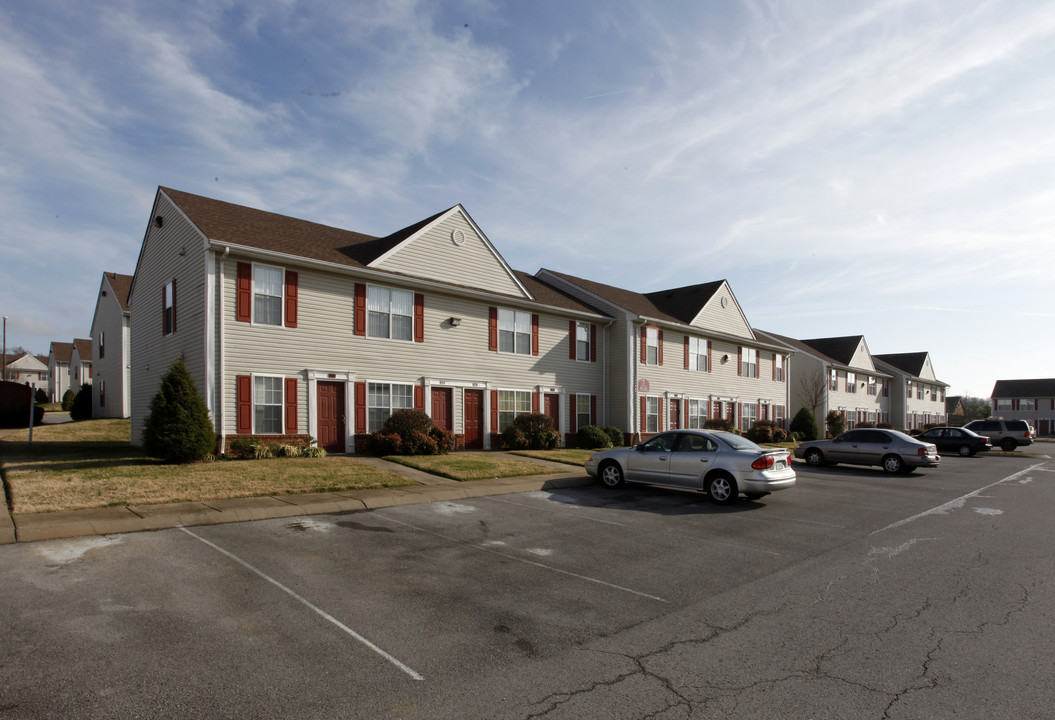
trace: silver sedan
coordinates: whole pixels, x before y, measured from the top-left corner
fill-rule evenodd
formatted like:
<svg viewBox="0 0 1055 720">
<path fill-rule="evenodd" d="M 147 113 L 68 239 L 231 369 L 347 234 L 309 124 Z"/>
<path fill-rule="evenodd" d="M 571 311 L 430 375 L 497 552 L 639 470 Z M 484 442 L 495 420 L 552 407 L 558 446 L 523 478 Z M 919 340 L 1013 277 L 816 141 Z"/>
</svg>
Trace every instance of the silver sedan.
<svg viewBox="0 0 1055 720">
<path fill-rule="evenodd" d="M 802 442 L 794 451 L 795 457 L 804 459 L 808 464 L 816 466 L 839 463 L 880 466 L 889 473 L 908 472 L 915 468 L 936 466 L 941 462 L 935 444 L 922 442 L 902 432 L 888 429 L 872 429 L 862 428 L 848 431 L 832 439 Z"/>
<path fill-rule="evenodd" d="M 600 451 L 592 455 L 585 463 L 587 473 L 609 487 L 617 487 L 626 482 L 631 482 L 706 491 L 714 503 L 723 504 L 731 502 L 742 492 L 749 498 L 756 499 L 774 491 L 792 487 L 797 479 L 788 452 L 781 449 L 767 450 L 750 441 L 735 434 L 717 431 L 675 430 L 659 434 L 636 446 Z"/>
</svg>

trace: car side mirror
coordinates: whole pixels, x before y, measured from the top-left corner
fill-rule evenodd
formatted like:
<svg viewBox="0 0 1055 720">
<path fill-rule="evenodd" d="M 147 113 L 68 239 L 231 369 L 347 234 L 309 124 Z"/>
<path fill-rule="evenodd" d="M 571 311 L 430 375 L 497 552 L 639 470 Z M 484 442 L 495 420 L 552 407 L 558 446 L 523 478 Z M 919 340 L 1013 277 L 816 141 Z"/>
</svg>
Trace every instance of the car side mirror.
<svg viewBox="0 0 1055 720">
<path fill-rule="evenodd" d="M 641 443 L 634 446 L 634 450 L 637 452 L 642 452 L 643 450 L 643 443 Z"/>
</svg>

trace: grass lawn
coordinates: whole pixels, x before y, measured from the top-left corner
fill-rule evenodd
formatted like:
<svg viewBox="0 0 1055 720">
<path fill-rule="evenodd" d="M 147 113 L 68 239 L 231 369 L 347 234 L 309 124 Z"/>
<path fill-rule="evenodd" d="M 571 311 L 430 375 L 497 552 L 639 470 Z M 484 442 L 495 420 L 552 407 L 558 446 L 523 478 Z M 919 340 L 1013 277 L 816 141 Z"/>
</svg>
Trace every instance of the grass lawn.
<svg viewBox="0 0 1055 720">
<path fill-rule="evenodd" d="M 582 467 L 591 455 L 600 450 L 588 450 L 573 448 L 562 448 L 553 450 L 533 450 L 511 451 L 511 454 L 519 455 L 563 463 Z"/>
<path fill-rule="evenodd" d="M 207 462 L 184 465 L 166 465 L 145 456 L 140 449 L 129 444 L 129 420 L 98 420 L 35 427 L 32 444 L 28 443 L 28 429 L 0 438 L 0 463 L 14 513 L 18 514 L 127 505 L 149 504 L 414 485 L 412 481 L 397 474 L 378 469 L 346 457 L 306 458 Z"/>
<path fill-rule="evenodd" d="M 387 456 L 385 460 L 402 464 L 426 472 L 461 481 L 466 481 L 553 473 L 552 469 L 538 464 L 516 460 L 505 454 L 469 452 L 459 452 L 455 454 L 430 456 Z"/>
</svg>

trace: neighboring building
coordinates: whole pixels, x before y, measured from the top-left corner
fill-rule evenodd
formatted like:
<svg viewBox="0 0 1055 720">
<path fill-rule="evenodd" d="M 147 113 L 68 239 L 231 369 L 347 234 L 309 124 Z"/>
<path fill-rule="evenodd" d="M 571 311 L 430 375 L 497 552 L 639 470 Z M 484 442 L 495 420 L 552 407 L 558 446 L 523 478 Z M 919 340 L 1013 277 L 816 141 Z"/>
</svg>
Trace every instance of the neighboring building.
<svg viewBox="0 0 1055 720">
<path fill-rule="evenodd" d="M 614 318 L 603 351 L 607 358 L 605 388 L 608 421 L 634 437 L 642 438 L 665 430 L 677 428 L 702 428 L 707 419 L 723 418 L 742 430 L 750 429 L 756 420 L 773 420 L 786 428 L 788 399 L 788 349 L 761 339 L 755 335 L 726 280 L 643 294 L 545 269 L 535 274 L 538 279 L 559 288 Z"/>
<path fill-rule="evenodd" d="M 963 404 L 963 396 L 946 396 L 945 403 L 945 410 L 948 424 L 952 426 L 961 426 L 967 423 L 966 410 Z"/>
<path fill-rule="evenodd" d="M 1048 436 L 1055 434 L 1055 379 L 1019 379 L 1017 380 L 999 380 L 995 383 L 991 398 L 993 416 L 998 419 L 1019 419 L 1028 421 L 1035 427 L 1039 435 Z"/>
<path fill-rule="evenodd" d="M 793 417 L 803 407 L 808 407 L 815 417 L 819 428 L 823 431 L 828 411 L 835 411 L 843 416 L 846 429 L 852 429 L 862 423 L 880 424 L 890 422 L 890 399 L 891 375 L 878 369 L 863 336 L 852 336 L 798 340 L 771 332 L 755 331 L 762 337 L 785 346 L 795 352 L 791 360 L 792 389 L 791 394 L 791 413 Z"/>
<path fill-rule="evenodd" d="M 127 418 L 130 413 L 130 385 L 129 381 L 130 349 L 129 337 L 130 327 L 130 312 L 128 298 L 133 276 L 104 272 L 91 327 L 91 351 L 92 403 L 93 417 Z"/>
<path fill-rule="evenodd" d="M 92 383 L 92 339 L 74 339 L 70 356 L 69 373 L 69 387 L 73 389 L 76 394 L 84 384 Z"/>
<path fill-rule="evenodd" d="M 882 354 L 873 356 L 878 369 L 893 376 L 890 404 L 891 422 L 894 426 L 908 430 L 923 428 L 927 426 L 948 424 L 945 403 L 947 384 L 938 380 L 934 372 L 929 354 L 925 352 L 914 353 Z"/>
<path fill-rule="evenodd" d="M 415 407 L 427 412 L 436 424 L 455 433 L 459 448 L 492 448 L 495 436 L 518 415 L 538 410 L 554 417 L 561 433 L 573 433 L 583 423 L 603 424 L 606 333 L 611 318 L 531 275 L 513 271 L 460 204 L 385 237 L 373 237 L 164 188 L 158 189 L 130 290 L 131 402 L 132 440 L 138 444 L 162 375 L 181 356 L 208 407 L 223 449 L 234 439 L 248 437 L 302 442 L 312 438 L 332 452 L 361 451 L 363 442 L 396 408 Z"/>
<path fill-rule="evenodd" d="M 26 384 L 33 388 L 34 392 L 39 389 L 47 392 L 49 375 L 47 359 L 42 356 L 36 356 L 27 353 L 20 355 L 5 355 L 4 367 L 6 372 L 3 380 Z"/>
<path fill-rule="evenodd" d="M 64 394 L 69 388 L 70 377 L 69 368 L 74 343 L 52 342 L 49 352 L 48 363 L 48 394 L 51 402 L 61 402 Z"/>
</svg>

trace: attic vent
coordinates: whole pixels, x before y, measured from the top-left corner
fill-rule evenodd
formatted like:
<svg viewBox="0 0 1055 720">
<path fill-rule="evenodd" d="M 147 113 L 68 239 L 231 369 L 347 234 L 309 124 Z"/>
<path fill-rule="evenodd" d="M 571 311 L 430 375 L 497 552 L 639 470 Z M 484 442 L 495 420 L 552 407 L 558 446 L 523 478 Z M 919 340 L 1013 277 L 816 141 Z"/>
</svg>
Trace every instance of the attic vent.
<svg viewBox="0 0 1055 720">
<path fill-rule="evenodd" d="M 463 231 L 459 229 L 456 229 L 451 232 L 451 237 L 452 241 L 455 245 L 460 246 L 464 244 L 465 240 L 465 236 Z"/>
<path fill-rule="evenodd" d="M 163 216 L 159 215 L 155 217 L 154 222 L 157 227 L 162 227 L 164 222 Z"/>
</svg>

